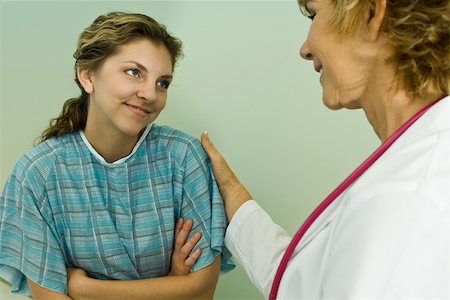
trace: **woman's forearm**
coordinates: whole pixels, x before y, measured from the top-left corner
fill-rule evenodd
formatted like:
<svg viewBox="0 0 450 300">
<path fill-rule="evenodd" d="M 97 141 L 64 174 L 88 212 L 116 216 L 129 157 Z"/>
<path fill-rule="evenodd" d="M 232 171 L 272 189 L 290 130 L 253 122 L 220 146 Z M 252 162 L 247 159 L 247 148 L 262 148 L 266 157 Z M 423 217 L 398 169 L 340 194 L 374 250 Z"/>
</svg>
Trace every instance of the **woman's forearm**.
<svg viewBox="0 0 450 300">
<path fill-rule="evenodd" d="M 213 297 L 219 274 L 220 268 L 220 257 L 217 257 L 211 265 L 200 270 L 183 276 L 169 276 L 138 280 L 99 280 L 87 278 L 77 286 L 73 296 L 76 300 L 121 300 L 126 299 L 133 300 L 166 299 L 174 300 L 175 299 L 212 299 Z"/>
<path fill-rule="evenodd" d="M 55 292 L 42 287 L 35 283 L 29 279 L 27 279 L 27 282 L 33 299 L 38 300 L 73 300 L 68 295 Z"/>
<path fill-rule="evenodd" d="M 225 188 L 221 189 L 221 194 L 224 200 L 225 206 L 225 212 L 230 223 L 232 219 L 237 210 L 246 202 L 252 199 L 252 196 L 248 192 L 243 185 L 236 181 L 235 185 L 231 186 L 226 189 Z"/>
</svg>

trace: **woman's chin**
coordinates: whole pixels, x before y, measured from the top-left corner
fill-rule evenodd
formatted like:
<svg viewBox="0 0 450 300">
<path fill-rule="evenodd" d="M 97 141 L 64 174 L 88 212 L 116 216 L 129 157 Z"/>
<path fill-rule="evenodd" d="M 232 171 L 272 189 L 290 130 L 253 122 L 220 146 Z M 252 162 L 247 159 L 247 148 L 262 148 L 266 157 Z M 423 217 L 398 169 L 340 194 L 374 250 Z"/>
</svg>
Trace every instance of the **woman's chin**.
<svg viewBox="0 0 450 300">
<path fill-rule="evenodd" d="M 344 107 L 338 102 L 340 101 L 332 100 L 334 101 L 329 101 L 327 97 L 326 99 L 324 95 L 323 100 L 323 102 L 326 107 L 331 110 L 338 110 Z"/>
<path fill-rule="evenodd" d="M 128 127 L 123 127 L 121 130 L 122 134 L 125 136 L 133 138 L 139 138 L 145 129 L 147 127 L 137 126 L 134 127 L 130 126 L 126 126 Z"/>
<path fill-rule="evenodd" d="M 357 109 L 361 108 L 358 101 L 354 100 L 349 100 L 343 99 L 339 97 L 328 97 L 325 95 L 323 95 L 323 102 L 325 106 L 331 110 L 338 110 L 343 108 L 350 109 Z M 349 99 L 353 99 L 351 98 L 349 97 Z"/>
</svg>

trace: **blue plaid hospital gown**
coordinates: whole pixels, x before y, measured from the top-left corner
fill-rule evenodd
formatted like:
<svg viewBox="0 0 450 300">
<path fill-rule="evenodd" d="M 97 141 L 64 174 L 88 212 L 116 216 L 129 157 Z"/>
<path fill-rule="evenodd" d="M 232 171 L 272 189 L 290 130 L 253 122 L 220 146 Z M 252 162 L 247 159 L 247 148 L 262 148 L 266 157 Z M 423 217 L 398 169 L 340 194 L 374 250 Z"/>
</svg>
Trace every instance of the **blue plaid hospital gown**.
<svg viewBox="0 0 450 300">
<path fill-rule="evenodd" d="M 231 270 L 234 266 L 224 245 L 224 235 L 227 223 L 222 200 L 212 174 L 209 162 L 198 140 L 174 129 L 154 124 L 146 129 L 130 155 L 114 163 L 107 163 L 89 144 L 81 131 L 49 139 L 35 147 L 18 161 L 6 184 L 0 199 L 0 277 L 11 283 L 13 292 L 29 294 L 26 277 L 45 288 L 62 293 L 67 291 L 66 267 L 72 266 L 84 269 L 92 277 L 102 279 L 130 280 L 166 276 L 170 268 L 175 223 L 179 217 L 192 218 L 194 222 L 193 232 L 201 231 L 202 237 L 198 244 L 203 252 L 191 271 L 198 270 L 211 264 L 217 255 L 221 255 L 223 272 Z"/>
</svg>

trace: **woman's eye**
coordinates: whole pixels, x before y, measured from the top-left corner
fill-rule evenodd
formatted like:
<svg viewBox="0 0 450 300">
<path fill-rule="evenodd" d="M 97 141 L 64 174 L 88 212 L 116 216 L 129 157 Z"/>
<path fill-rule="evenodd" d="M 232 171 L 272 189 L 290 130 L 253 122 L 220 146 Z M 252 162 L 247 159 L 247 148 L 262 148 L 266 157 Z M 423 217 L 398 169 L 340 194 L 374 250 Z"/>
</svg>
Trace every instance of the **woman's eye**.
<svg viewBox="0 0 450 300">
<path fill-rule="evenodd" d="M 309 15 L 307 16 L 310 20 L 314 20 L 314 19 L 316 15 L 316 13 L 309 13 Z"/>
<path fill-rule="evenodd" d="M 137 69 L 129 69 L 131 70 L 127 70 L 126 73 L 131 76 L 134 77 L 139 77 L 140 73 L 141 72 Z"/>
<path fill-rule="evenodd" d="M 305 12 L 307 16 L 311 21 L 314 20 L 314 19 L 316 15 L 316 11 L 313 7 L 306 5 L 308 6 L 304 7 L 304 12 Z"/>
<path fill-rule="evenodd" d="M 169 88 L 170 84 L 171 83 L 167 80 L 158 80 L 160 81 L 156 81 L 158 82 L 156 83 L 158 87 L 159 87 L 166 90 Z"/>
</svg>

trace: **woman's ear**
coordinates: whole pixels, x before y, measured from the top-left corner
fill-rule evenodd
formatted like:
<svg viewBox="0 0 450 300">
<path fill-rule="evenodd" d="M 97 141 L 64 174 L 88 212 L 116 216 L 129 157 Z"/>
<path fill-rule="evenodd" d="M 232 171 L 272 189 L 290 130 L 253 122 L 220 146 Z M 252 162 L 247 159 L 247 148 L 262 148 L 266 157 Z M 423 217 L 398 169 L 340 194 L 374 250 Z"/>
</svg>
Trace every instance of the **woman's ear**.
<svg viewBox="0 0 450 300">
<path fill-rule="evenodd" d="M 91 75 L 89 71 L 84 69 L 77 68 L 76 73 L 78 80 L 87 94 L 91 94 L 92 93 L 94 89 L 91 79 Z"/>
<path fill-rule="evenodd" d="M 381 30 L 382 25 L 385 17 L 386 9 L 386 4 L 387 0 L 375 0 L 375 5 L 374 10 L 370 12 L 370 16 L 369 17 L 367 26 L 368 32 L 368 37 L 369 41 L 374 41 L 379 37 Z"/>
</svg>

